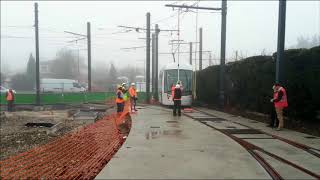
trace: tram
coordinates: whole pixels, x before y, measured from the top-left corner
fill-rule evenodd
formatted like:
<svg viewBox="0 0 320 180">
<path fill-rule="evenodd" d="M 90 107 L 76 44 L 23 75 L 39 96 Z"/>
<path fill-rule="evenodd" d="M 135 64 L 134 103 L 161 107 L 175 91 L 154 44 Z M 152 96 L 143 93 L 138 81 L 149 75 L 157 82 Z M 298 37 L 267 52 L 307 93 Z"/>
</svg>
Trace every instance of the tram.
<svg viewBox="0 0 320 180">
<path fill-rule="evenodd" d="M 192 104 L 192 79 L 193 73 L 192 66 L 188 64 L 180 64 L 178 67 L 178 63 L 171 63 L 166 65 L 163 69 L 161 69 L 159 76 L 159 83 L 158 81 L 159 87 L 158 91 L 159 93 L 159 102 L 164 105 L 169 105 L 169 106 L 173 105 L 171 87 L 176 85 L 178 81 L 180 81 L 182 86 L 182 96 L 181 105 L 184 106 L 191 106 Z"/>
</svg>

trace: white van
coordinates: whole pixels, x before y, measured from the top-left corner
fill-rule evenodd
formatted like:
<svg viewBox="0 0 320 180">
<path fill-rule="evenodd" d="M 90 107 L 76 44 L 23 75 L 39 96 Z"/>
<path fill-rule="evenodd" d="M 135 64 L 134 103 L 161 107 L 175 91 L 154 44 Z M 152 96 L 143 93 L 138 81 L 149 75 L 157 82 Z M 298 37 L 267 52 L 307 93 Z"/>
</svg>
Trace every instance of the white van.
<svg viewBox="0 0 320 180">
<path fill-rule="evenodd" d="M 65 92 L 85 92 L 86 90 L 86 88 L 81 86 L 79 82 L 77 80 L 69 79 L 60 79 L 46 78 L 42 78 L 40 81 L 40 91 L 45 92 L 60 92 L 58 93 Z"/>
</svg>

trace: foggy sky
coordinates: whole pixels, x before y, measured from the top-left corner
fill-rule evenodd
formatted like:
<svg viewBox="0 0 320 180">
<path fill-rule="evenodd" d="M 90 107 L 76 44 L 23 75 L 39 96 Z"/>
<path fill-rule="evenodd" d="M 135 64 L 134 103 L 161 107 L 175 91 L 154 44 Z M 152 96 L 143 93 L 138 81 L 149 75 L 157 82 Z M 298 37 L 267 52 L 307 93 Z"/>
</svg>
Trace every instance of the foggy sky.
<svg viewBox="0 0 320 180">
<path fill-rule="evenodd" d="M 178 17 L 178 11 L 163 5 L 174 3 L 174 1 L 97 1 L 93 2 L 79 1 L 39 1 L 40 61 L 52 60 L 60 48 L 67 47 L 76 51 L 80 48 L 80 55 L 86 59 L 86 41 L 81 41 L 76 44 L 66 42 L 77 38 L 63 31 L 70 31 L 86 35 L 86 23 L 91 21 L 92 43 L 92 60 L 93 66 L 107 66 L 112 61 L 117 67 L 130 65 L 136 67 L 143 67 L 146 55 L 145 48 L 127 51 L 120 50 L 120 48 L 132 47 L 145 45 L 145 39 L 137 39 L 146 37 L 144 32 L 133 32 L 122 33 L 125 29 L 117 27 L 119 25 L 145 27 L 146 23 L 146 13 L 150 11 L 152 27 L 158 22 L 160 29 L 177 29 Z M 228 1 L 227 22 L 227 62 L 234 58 L 236 50 L 244 55 L 250 56 L 260 54 L 263 50 L 268 53 L 276 51 L 277 43 L 278 1 Z M 25 68 L 30 53 L 35 54 L 34 26 L 34 1 L 18 1 L 14 2 L 1 1 L 1 70 L 15 72 Z M 320 32 L 320 1 L 287 1 L 286 48 L 296 44 L 297 37 L 302 36 L 310 37 Z M 198 28 L 203 27 L 203 50 L 211 50 L 215 59 L 220 57 L 220 39 L 221 17 L 220 13 L 211 13 L 205 10 L 199 10 L 198 19 Z M 196 41 L 196 12 L 188 12 L 180 14 L 180 27 L 181 31 L 180 38 L 186 42 Z M 171 46 L 167 43 L 173 39 L 178 39 L 177 33 L 160 32 L 159 43 L 159 52 L 171 52 Z M 199 6 L 214 7 L 221 7 L 221 1 L 200 1 Z M 172 56 L 168 55 L 159 55 L 160 66 L 173 61 Z M 189 61 L 189 54 L 180 54 L 180 61 L 185 63 Z M 180 50 L 184 52 L 189 51 L 189 45 L 181 45 Z M 191 5 L 197 1 L 180 1 L 176 4 L 186 4 Z M 207 60 L 208 54 L 204 53 L 202 58 Z M 204 66 L 207 67 L 208 61 L 203 61 Z"/>
</svg>

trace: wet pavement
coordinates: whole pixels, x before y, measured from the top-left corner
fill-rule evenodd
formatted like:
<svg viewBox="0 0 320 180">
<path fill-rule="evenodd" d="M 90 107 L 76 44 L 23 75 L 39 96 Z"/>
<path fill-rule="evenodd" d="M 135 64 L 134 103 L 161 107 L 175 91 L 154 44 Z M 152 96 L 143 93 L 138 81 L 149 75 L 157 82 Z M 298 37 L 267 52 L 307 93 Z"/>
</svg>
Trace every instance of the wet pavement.
<svg viewBox="0 0 320 180">
<path fill-rule="evenodd" d="M 154 106 L 146 106 L 136 114 L 132 114 L 132 128 L 126 141 L 121 148 L 112 159 L 98 175 L 95 179 L 196 179 L 271 179 L 270 175 L 265 170 L 251 155 L 249 152 L 236 142 L 224 134 L 184 115 L 180 117 L 173 117 L 170 110 L 162 107 Z M 237 128 L 236 125 L 221 120 L 214 123 L 220 126 L 227 126 L 231 129 Z M 199 118 L 211 118 L 209 116 L 193 113 L 194 117 Z"/>
</svg>

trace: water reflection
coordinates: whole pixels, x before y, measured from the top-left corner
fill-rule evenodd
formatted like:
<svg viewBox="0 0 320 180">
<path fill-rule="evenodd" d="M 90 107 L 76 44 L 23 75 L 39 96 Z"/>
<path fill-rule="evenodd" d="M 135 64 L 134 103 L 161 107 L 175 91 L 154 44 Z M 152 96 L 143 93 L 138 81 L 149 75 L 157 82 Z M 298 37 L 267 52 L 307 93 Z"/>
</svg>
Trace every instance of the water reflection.
<svg viewBox="0 0 320 180">
<path fill-rule="evenodd" d="M 173 137 L 177 137 L 181 136 L 182 130 L 177 129 L 169 130 L 153 129 L 145 133 L 145 136 L 147 140 L 160 138 L 162 136 Z"/>
</svg>

